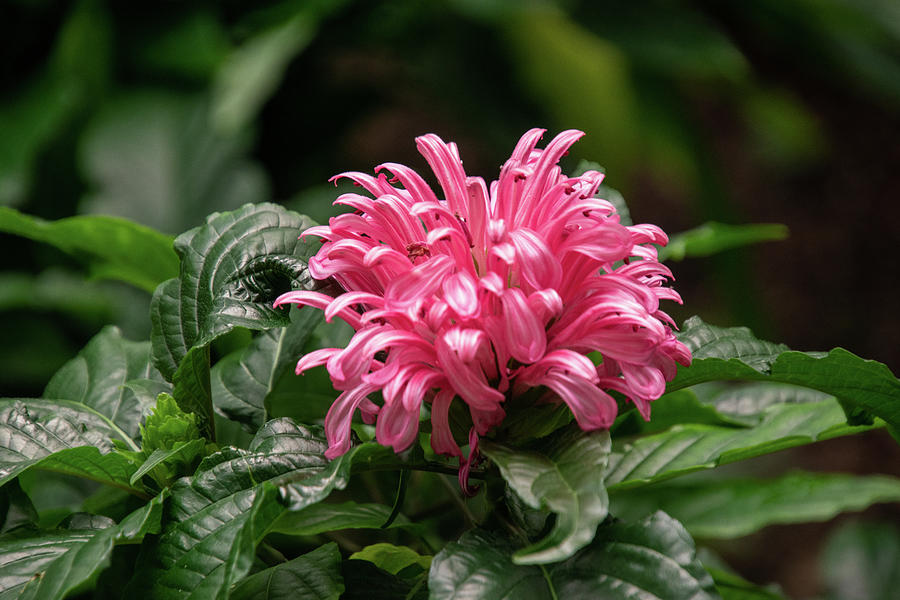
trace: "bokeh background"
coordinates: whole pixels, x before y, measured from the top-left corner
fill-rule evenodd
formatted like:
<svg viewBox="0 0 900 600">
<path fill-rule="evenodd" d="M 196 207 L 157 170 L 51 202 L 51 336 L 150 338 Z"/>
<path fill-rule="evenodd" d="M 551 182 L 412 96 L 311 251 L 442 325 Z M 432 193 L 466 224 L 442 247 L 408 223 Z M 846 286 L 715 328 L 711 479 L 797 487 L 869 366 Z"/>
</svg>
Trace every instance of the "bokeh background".
<svg viewBox="0 0 900 600">
<path fill-rule="evenodd" d="M 655 222 L 672 234 L 708 221 L 785 223 L 791 231 L 789 239 L 671 265 L 686 306 L 670 310 L 680 320 L 694 313 L 717 325 L 748 325 L 759 335 L 804 351 L 841 346 L 900 371 L 900 271 L 893 260 L 900 233 L 900 7 L 896 0 L 741 0 L 553 1 L 473 0 L 396 1 L 342 0 L 241 2 L 3 0 L 0 11 L 0 203 L 49 220 L 85 213 L 114 213 L 175 235 L 200 223 L 208 212 L 273 200 L 326 221 L 336 192 L 326 181 L 340 170 L 369 170 L 383 161 L 403 162 L 425 172 L 412 138 L 431 131 L 458 143 L 468 172 L 493 179 L 519 136 L 530 127 L 583 129 L 587 134 L 566 159 L 572 168 L 582 157 L 605 165 L 608 184 L 623 193 L 637 222 Z M 87 279 L 81 263 L 47 246 L 0 233 L 0 392 L 4 396 L 38 396 L 49 376 L 107 322 L 117 323 L 132 340 L 149 337 L 148 295 L 121 285 Z M 747 540 L 715 549 L 746 576 L 759 583 L 777 582 L 793 597 L 869 597 L 845 587 L 861 576 L 835 567 L 874 556 L 900 558 L 900 543 L 881 526 L 855 528 L 843 517 L 825 525 L 772 527 Z M 900 474 L 900 456 L 894 443 L 882 433 L 814 446 L 751 466 L 772 474 L 794 467 Z M 866 523 L 898 522 L 900 511 L 882 505 L 861 516 Z"/>
</svg>

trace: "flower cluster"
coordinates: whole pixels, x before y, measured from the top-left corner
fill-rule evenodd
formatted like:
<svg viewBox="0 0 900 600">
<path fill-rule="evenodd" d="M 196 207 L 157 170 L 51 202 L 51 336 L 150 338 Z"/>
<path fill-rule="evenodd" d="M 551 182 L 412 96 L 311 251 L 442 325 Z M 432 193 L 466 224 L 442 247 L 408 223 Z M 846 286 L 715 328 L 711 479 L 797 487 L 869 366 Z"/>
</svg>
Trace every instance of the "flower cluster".
<svg viewBox="0 0 900 600">
<path fill-rule="evenodd" d="M 690 352 L 674 337 L 672 319 L 658 307 L 661 299 L 680 301 L 678 293 L 663 284 L 673 275 L 658 261 L 655 245 L 668 243 L 664 231 L 653 225 L 623 226 L 611 202 L 594 197 L 604 175 L 592 169 L 575 178 L 564 175 L 557 163 L 582 132 L 563 131 L 542 150 L 536 147 L 544 131 L 536 128 L 524 134 L 497 179 L 488 186 L 482 178 L 466 176 L 456 146 L 430 133 L 415 140 L 444 192 L 441 200 L 417 173 L 401 164 L 387 163 L 376 168 L 376 177 L 352 171 L 334 177 L 350 179 L 372 195 L 343 194 L 335 202 L 355 209 L 303 234 L 322 237 L 323 244 L 308 266 L 315 279 L 334 278 L 346 292 L 335 298 L 312 291 L 295 291 L 279 296 L 275 306 L 291 303 L 324 308 L 326 318 L 343 317 L 356 331 L 347 348 L 319 349 L 300 358 L 297 373 L 325 364 L 335 388 L 341 392 L 325 419 L 330 459 L 349 450 L 351 419 L 358 408 L 365 423 L 376 423 L 376 440 L 401 452 L 416 440 L 423 403 L 430 405 L 431 445 L 437 453 L 457 456 L 467 466 L 449 427 L 448 414 L 452 402 L 464 402 L 471 416 L 470 445 L 504 420 L 506 401 L 529 389 L 542 386 L 548 401 L 565 402 L 584 431 L 610 427 L 618 406 L 607 390 L 616 390 L 635 403 L 643 418 L 649 418 L 650 402 L 660 396 L 679 364 L 690 364 Z M 599 366 L 586 356 L 599 352 Z M 380 391 L 380 404 L 368 397 Z"/>
</svg>

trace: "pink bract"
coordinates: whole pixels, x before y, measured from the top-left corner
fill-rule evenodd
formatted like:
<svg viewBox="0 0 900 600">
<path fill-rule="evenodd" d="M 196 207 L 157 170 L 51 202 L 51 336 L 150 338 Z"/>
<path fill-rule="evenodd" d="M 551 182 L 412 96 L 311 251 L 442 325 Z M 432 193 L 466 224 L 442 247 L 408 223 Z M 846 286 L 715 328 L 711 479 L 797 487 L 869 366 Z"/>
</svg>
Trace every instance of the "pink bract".
<svg viewBox="0 0 900 600">
<path fill-rule="evenodd" d="M 559 134 L 542 150 L 535 147 L 545 130 L 533 129 L 523 136 L 500 171 L 499 179 L 487 186 L 482 178 L 466 176 L 456 146 L 430 133 L 415 140 L 442 188 L 442 200 L 413 169 L 389 162 L 376 168 L 376 177 L 352 171 L 334 177 L 351 179 L 371 195 L 344 194 L 334 202 L 356 209 L 302 234 L 322 237 L 323 245 L 308 266 L 314 279 L 334 278 L 346 292 L 335 298 L 313 291 L 288 292 L 277 299 L 276 306 L 291 303 L 324 308 L 326 318 L 341 317 L 357 331 L 347 347 L 318 350 L 299 359 L 297 373 L 324 364 L 339 395 L 324 420 L 331 459 L 349 450 L 351 419 L 358 408 L 364 421 L 376 424 L 376 440 L 401 452 L 416 440 L 423 403 L 430 405 L 431 444 L 436 453 L 458 456 L 466 472 L 469 466 L 449 428 L 448 413 L 453 402 L 463 402 L 471 415 L 470 447 L 505 419 L 504 405 L 520 393 L 543 385 L 546 401 L 566 402 L 582 430 L 610 428 L 618 409 L 608 390 L 618 391 L 633 402 L 645 419 L 649 418 L 651 401 L 659 397 L 676 372 L 676 363 L 690 365 L 691 353 L 673 334 L 674 322 L 659 308 L 659 300 L 681 301 L 677 293 L 663 284 L 673 276 L 658 260 L 655 245 L 667 244 L 667 235 L 655 225 L 623 226 L 610 201 L 594 197 L 604 176 L 592 169 L 575 178 L 564 175 L 556 163 L 583 132 L 571 130 Z M 603 357 L 599 367 L 586 355 L 593 351 Z M 368 397 L 380 391 L 380 406 Z"/>
</svg>

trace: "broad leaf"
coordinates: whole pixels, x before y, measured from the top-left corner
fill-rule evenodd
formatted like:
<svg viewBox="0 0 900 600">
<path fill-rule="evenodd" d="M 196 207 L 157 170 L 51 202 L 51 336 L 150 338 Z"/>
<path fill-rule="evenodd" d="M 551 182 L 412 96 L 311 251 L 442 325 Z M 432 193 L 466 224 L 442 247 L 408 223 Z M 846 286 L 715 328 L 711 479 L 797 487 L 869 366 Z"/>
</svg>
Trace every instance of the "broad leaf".
<svg viewBox="0 0 900 600">
<path fill-rule="evenodd" d="M 368 560 L 344 560 L 342 567 L 342 571 L 345 587 L 345 593 L 341 596 L 341 600 L 428 600 L 429 596 L 427 586 L 426 574 L 422 574 L 417 579 L 409 580 L 391 574 L 379 568 Z"/>
<path fill-rule="evenodd" d="M 697 559 L 693 542 L 678 522 L 660 512 L 634 524 L 615 523 L 601 526 L 593 543 L 564 562 L 543 566 L 517 565 L 510 560 L 514 545 L 506 538 L 480 530 L 473 530 L 463 535 L 458 542 L 449 543 L 433 560 L 429 578 L 430 597 L 434 600 L 469 598 L 490 598 L 494 600 L 544 600 L 568 598 L 602 598 L 611 600 L 639 598 L 655 598 L 695 600 L 717 598 L 712 579 Z"/>
<path fill-rule="evenodd" d="M 432 556 L 423 556 L 406 546 L 398 546 L 388 543 L 379 543 L 368 546 L 350 555 L 349 560 L 367 560 L 381 569 L 393 575 L 397 575 L 406 569 L 414 566 L 426 572 L 430 567 Z"/>
<path fill-rule="evenodd" d="M 114 451 L 111 439 L 126 437 L 112 422 L 102 415 L 79 403 L 64 401 L 2 399 L 0 403 L 0 485 L 19 475 L 27 469 L 39 468 L 93 480 L 123 489 L 138 495 L 144 495 L 143 490 L 130 485 L 130 479 L 137 466 L 132 460 Z"/>
<path fill-rule="evenodd" d="M 833 398 L 815 403 L 773 405 L 764 410 L 760 423 L 756 427 L 746 428 L 692 424 L 675 426 L 665 432 L 639 438 L 616 449 L 612 453 L 606 479 L 609 490 L 630 488 L 665 479 L 813 442 L 865 431 L 872 427 L 854 427 L 847 425 L 844 412 Z"/>
<path fill-rule="evenodd" d="M 175 372 L 173 378 L 173 388 L 172 395 L 182 411 L 198 415 L 198 425 L 202 433 L 207 439 L 215 440 L 215 423 L 212 405 L 210 375 L 210 356 L 209 347 L 205 345 L 191 348 Z"/>
<path fill-rule="evenodd" d="M 391 514 L 391 507 L 380 504 L 368 503 L 359 504 L 351 501 L 342 503 L 317 503 L 297 511 L 285 512 L 271 528 L 272 532 L 298 536 L 309 536 L 331 531 L 346 529 L 380 529 Z M 406 528 L 415 529 L 420 526 L 410 522 L 404 515 L 398 515 L 389 528 Z"/>
<path fill-rule="evenodd" d="M 233 589 L 228 597 L 232 600 L 292 600 L 298 598 L 313 600 L 338 600 L 345 589 L 341 573 L 341 555 L 335 543 L 330 543 L 287 562 L 256 573 L 239 582 Z"/>
<path fill-rule="evenodd" d="M 133 438 L 137 436 L 139 424 L 150 408 L 145 402 L 146 397 L 135 393 L 127 384 L 133 380 L 148 380 L 163 384 L 162 376 L 150 363 L 150 342 L 132 342 L 124 339 L 117 327 L 107 326 L 90 341 L 75 358 L 64 365 L 53 377 L 45 388 L 43 396 L 47 398 L 69 400 L 82 403 L 107 417 Z"/>
<path fill-rule="evenodd" d="M 46 600 L 56 600 L 64 597 L 108 566 L 116 532 L 115 527 L 98 531 L 88 530 L 65 530 L 40 534 L 33 537 L 0 539 L 0 597 L 7 598 Z"/>
<path fill-rule="evenodd" d="M 502 476 L 527 505 L 535 509 L 549 510 L 557 514 L 555 526 L 545 538 L 517 552 L 512 559 L 518 564 L 535 564 L 560 561 L 569 557 L 592 540 L 597 526 L 607 516 L 608 498 L 603 481 L 610 454 L 610 439 L 607 431 L 586 433 L 574 427 L 553 437 L 539 452 L 517 450 L 486 441 L 482 444 L 482 450 L 500 469 Z"/>
<path fill-rule="evenodd" d="M 789 234 L 787 227 L 780 224 L 756 224 L 732 225 L 714 222 L 708 222 L 696 228 L 672 236 L 666 246 L 659 249 L 659 261 L 671 260 L 679 261 L 687 257 L 704 257 L 737 247 L 769 241 L 785 240 Z"/>
<path fill-rule="evenodd" d="M 675 481 L 613 494 L 611 512 L 621 518 L 632 519 L 657 510 L 663 510 L 679 520 L 694 536 L 706 538 L 733 538 L 749 534 L 771 524 L 796 523 L 828 520 L 842 512 L 862 510 L 876 502 L 900 502 L 900 479 L 886 476 L 861 476 L 800 472 L 770 480 L 750 479 L 707 479 L 690 482 Z"/>
<path fill-rule="evenodd" d="M 760 382 L 736 385 L 727 383 L 710 382 L 675 392 L 673 394 L 693 393 L 703 405 L 714 411 L 720 419 L 732 424 L 748 426 L 753 426 L 760 422 L 765 408 L 778 404 L 819 402 L 831 397 L 826 393 L 796 385 L 767 382 Z"/>
<path fill-rule="evenodd" d="M 50 244 L 84 262 L 94 277 L 121 280 L 151 292 L 163 281 L 176 275 L 178 271 L 177 258 L 171 247 L 171 238 L 153 230 L 122 218 L 98 215 L 92 216 L 75 216 L 51 222 L 27 215 L 8 207 L 0 207 L 0 231 L 14 234 Z"/>
<path fill-rule="evenodd" d="M 95 518 L 90 515 L 70 519 L 70 528 L 35 533 L 24 528 L 0 537 L 0 598 L 51 600 L 60 599 L 92 580 L 98 573 L 109 565 L 114 542 L 139 543 L 146 534 L 158 532 L 163 495 L 127 516 L 118 526 L 105 518 Z"/>
<path fill-rule="evenodd" d="M 284 510 L 276 485 L 291 481 L 300 487 L 308 479 L 315 479 L 340 459 L 329 464 L 323 455 L 327 446 L 321 429 L 302 428 L 283 418 L 269 422 L 260 430 L 247 451 L 227 448 L 204 459 L 193 477 L 181 479 L 173 485 L 166 510 L 166 524 L 160 536 L 144 544 L 136 575 L 128 588 L 153 597 L 206 599 L 224 597 L 229 587 L 246 575 L 252 563 L 256 545 Z M 330 488 L 318 481 L 315 486 L 319 493 L 314 501 L 322 498 L 334 488 L 333 476 Z"/>
<path fill-rule="evenodd" d="M 694 359 L 690 367 L 680 368 L 677 377 L 667 385 L 670 391 L 713 380 L 743 380 L 777 382 L 807 387 L 835 397 L 845 405 L 867 411 L 895 427 L 900 426 L 900 382 L 885 365 L 871 360 L 864 360 L 841 348 L 834 349 L 827 353 L 806 353 L 790 351 L 786 347 L 759 340 L 746 328 L 720 328 L 706 324 L 696 316 L 686 321 L 679 339 L 691 349 Z"/>
<path fill-rule="evenodd" d="M 322 312 L 306 308 L 298 311 L 292 308 L 290 325 L 260 333 L 246 348 L 228 355 L 217 363 L 211 371 L 212 391 L 216 409 L 231 419 L 245 424 L 255 431 L 264 423 L 268 399 L 284 376 L 294 377 L 294 366 L 301 355 L 314 329 L 322 319 Z M 296 402 L 302 402 L 306 399 L 298 395 Z"/>
<path fill-rule="evenodd" d="M 298 239 L 299 233 L 312 224 L 308 219 L 274 204 L 247 205 L 236 211 L 212 214 L 205 224 L 180 235 L 174 244 L 182 263 L 179 277 L 166 282 L 156 290 L 151 305 L 153 363 L 170 380 L 190 349 L 203 346 L 237 326 L 253 329 L 268 329 L 288 325 L 287 312 L 272 308 L 273 299 L 285 291 L 313 286 L 306 269 L 306 260 L 315 252 L 310 242 Z"/>
</svg>

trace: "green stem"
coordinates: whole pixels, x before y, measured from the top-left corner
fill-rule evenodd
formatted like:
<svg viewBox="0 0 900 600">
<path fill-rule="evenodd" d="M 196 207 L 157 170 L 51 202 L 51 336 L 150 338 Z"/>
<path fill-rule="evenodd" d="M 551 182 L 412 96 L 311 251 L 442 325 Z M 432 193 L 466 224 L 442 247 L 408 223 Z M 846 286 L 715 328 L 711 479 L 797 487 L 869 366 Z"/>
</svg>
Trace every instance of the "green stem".
<svg viewBox="0 0 900 600">
<path fill-rule="evenodd" d="M 544 577 L 547 583 L 551 596 L 552 600 L 559 600 L 551 579 L 549 574 L 543 564 L 537 566 L 539 566 Z"/>
</svg>

